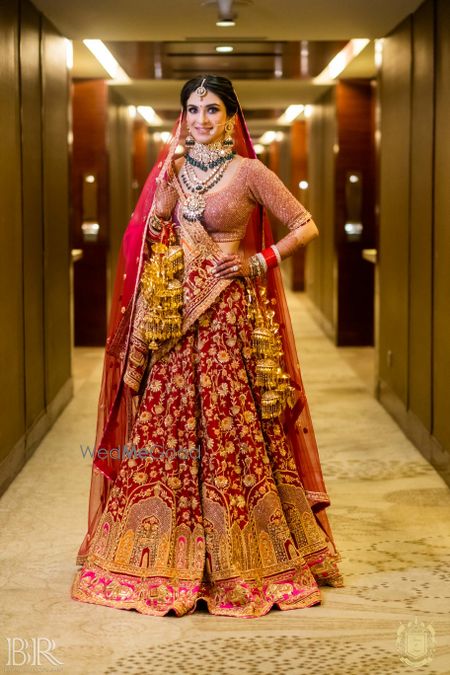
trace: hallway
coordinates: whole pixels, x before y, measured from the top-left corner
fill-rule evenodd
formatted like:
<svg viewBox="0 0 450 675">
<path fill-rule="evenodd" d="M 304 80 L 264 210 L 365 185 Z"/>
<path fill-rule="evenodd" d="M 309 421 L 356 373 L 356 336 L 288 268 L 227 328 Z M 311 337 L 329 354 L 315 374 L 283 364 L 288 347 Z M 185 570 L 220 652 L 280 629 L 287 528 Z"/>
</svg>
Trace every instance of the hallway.
<svg viewBox="0 0 450 675">
<path fill-rule="evenodd" d="M 172 673 L 306 673 L 313 675 L 394 674 L 412 672 L 396 651 L 397 630 L 416 618 L 435 631 L 436 646 L 430 663 L 418 672 L 448 673 L 450 661 L 450 492 L 443 480 L 406 437 L 351 367 L 342 353 L 320 330 L 311 316 L 309 301 L 303 294 L 288 294 L 304 379 L 317 434 L 325 479 L 332 503 L 329 514 L 341 560 L 346 588 L 321 587 L 322 605 L 284 613 L 275 609 L 256 621 L 210 616 L 203 608 L 191 616 L 158 618 L 71 601 L 70 587 L 75 570 L 75 556 L 85 532 L 91 465 L 89 454 L 84 460 L 80 450 L 93 442 L 102 353 L 100 348 L 76 348 L 74 360 L 74 397 L 0 501 L 3 635 L 25 639 L 43 636 L 55 642 L 53 654 L 62 665 L 42 667 L 46 671 L 58 669 L 71 674 L 86 673 Z M 7 664 L 7 642 L 2 640 L 1 664 Z M 19 667 L 9 668 L 13 672 L 34 672 Z"/>
</svg>

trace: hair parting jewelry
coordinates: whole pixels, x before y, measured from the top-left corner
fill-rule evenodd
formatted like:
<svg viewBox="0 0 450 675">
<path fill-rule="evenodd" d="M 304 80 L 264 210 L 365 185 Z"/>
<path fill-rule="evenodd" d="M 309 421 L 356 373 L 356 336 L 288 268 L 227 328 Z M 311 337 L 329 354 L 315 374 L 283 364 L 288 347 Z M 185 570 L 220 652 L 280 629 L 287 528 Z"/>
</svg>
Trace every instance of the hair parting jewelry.
<svg viewBox="0 0 450 675">
<path fill-rule="evenodd" d="M 206 80 L 206 78 L 204 78 L 201 83 L 199 87 L 196 90 L 196 94 L 201 97 L 203 97 L 207 94 L 207 90 L 204 86 L 204 84 Z"/>
</svg>

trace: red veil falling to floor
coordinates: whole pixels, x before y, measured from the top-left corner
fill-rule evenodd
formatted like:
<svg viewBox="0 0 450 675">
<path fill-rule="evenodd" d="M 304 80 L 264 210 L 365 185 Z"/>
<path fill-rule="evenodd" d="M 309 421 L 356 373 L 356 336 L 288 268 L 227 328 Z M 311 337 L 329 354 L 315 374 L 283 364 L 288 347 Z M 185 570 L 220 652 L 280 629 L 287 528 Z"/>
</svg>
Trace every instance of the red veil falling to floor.
<svg viewBox="0 0 450 675">
<path fill-rule="evenodd" d="M 111 307 L 98 408 L 97 426 L 89 505 L 88 530 L 77 556 L 77 563 L 82 564 L 86 557 L 92 537 L 107 501 L 109 493 L 120 468 L 120 451 L 114 456 L 113 448 L 121 448 L 129 442 L 133 423 L 131 393 L 123 379 L 129 356 L 129 343 L 139 283 L 145 257 L 145 241 L 150 237 L 147 224 L 158 182 L 166 178 L 169 164 L 186 134 L 185 116 L 181 112 L 168 142 L 161 151 L 155 164 L 147 179 L 123 238 L 120 250 Z M 267 271 L 267 298 L 275 300 L 275 315 L 280 327 L 284 356 L 284 365 L 295 391 L 296 401 L 292 409 L 286 408 L 282 418 L 284 429 L 294 456 L 299 476 L 317 522 L 328 537 L 330 549 L 335 552 L 333 537 L 325 510 L 330 504 L 323 478 L 313 427 L 303 386 L 293 332 L 279 267 Z M 249 220 L 245 237 L 241 244 L 246 255 L 251 255 L 271 245 L 273 240 L 270 224 L 262 206 L 255 208 Z M 242 110 L 239 105 L 234 133 L 234 149 L 239 155 L 252 158 L 256 156 Z M 107 453 L 99 453 L 99 448 L 105 448 Z"/>
</svg>

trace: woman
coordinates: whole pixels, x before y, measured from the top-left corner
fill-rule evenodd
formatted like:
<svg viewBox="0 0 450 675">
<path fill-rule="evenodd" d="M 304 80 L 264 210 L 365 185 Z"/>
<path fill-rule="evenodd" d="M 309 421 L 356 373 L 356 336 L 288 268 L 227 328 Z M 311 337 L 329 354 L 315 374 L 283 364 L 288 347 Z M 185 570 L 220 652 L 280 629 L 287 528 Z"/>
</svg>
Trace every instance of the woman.
<svg viewBox="0 0 450 675">
<path fill-rule="evenodd" d="M 211 614 L 241 617 L 262 617 L 275 604 L 282 610 L 307 607 L 321 602 L 319 585 L 343 586 L 337 554 L 325 509 L 330 503 L 324 484 L 282 286 L 279 262 L 317 236 L 317 228 L 308 212 L 273 173 L 256 158 L 241 109 L 230 80 L 210 75 L 189 80 L 181 90 L 182 111 L 171 139 L 148 178 L 122 242 L 105 355 L 91 487 L 88 532 L 76 559 L 81 566 L 72 585 L 73 599 L 155 615 L 192 613 L 199 599 L 205 600 Z M 274 245 L 263 206 L 275 214 L 290 231 Z M 175 263 L 181 250 L 183 259 L 182 278 L 177 280 Z M 175 310 L 179 284 L 182 291 L 182 315 Z M 173 158 L 184 138 L 184 154 Z M 173 274 L 161 273 L 170 263 Z"/>
</svg>

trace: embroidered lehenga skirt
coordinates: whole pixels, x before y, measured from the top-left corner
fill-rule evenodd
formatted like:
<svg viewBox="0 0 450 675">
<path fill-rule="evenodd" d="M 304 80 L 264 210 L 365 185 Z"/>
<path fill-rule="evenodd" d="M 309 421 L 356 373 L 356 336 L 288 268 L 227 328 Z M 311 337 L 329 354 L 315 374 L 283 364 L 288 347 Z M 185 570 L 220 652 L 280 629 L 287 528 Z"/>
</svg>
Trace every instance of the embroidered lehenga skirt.
<svg viewBox="0 0 450 675">
<path fill-rule="evenodd" d="M 72 597 L 78 600 L 154 615 L 165 615 L 172 609 L 178 616 L 194 612 L 198 599 L 204 599 L 211 614 L 241 617 L 264 616 L 274 604 L 282 610 L 304 608 L 321 602 L 320 585 L 343 586 L 337 563 L 341 556 L 331 552 L 310 508 L 279 419 L 261 420 L 258 410 L 259 391 L 255 384 L 255 365 L 251 347 L 251 329 L 246 319 L 244 281 L 233 281 L 178 342 L 150 370 L 129 444 L 137 450 L 134 457 L 124 458 L 94 536 L 86 560 L 74 579 Z"/>
</svg>

